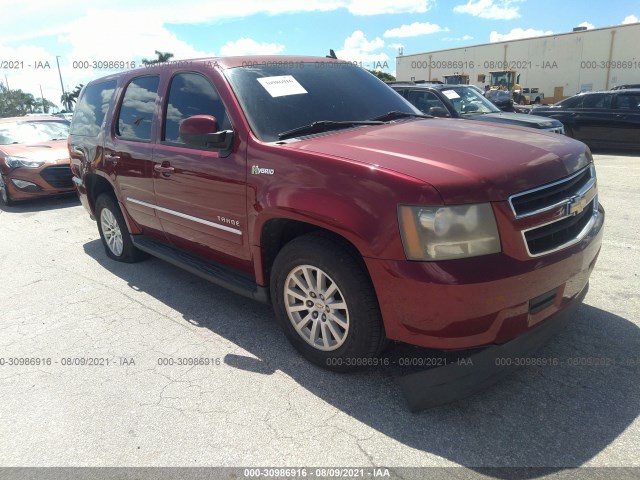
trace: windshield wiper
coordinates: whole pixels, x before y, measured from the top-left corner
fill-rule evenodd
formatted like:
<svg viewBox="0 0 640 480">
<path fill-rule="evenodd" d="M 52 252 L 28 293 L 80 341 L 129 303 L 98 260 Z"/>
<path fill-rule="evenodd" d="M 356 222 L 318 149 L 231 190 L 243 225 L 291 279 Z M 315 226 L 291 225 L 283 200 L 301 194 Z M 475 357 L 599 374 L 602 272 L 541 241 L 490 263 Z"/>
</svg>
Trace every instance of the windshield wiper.
<svg viewBox="0 0 640 480">
<path fill-rule="evenodd" d="M 344 128 L 363 125 L 379 125 L 383 123 L 382 121 L 369 120 L 365 121 L 337 121 L 321 120 L 286 131 L 278 134 L 278 138 L 281 140 L 299 135 L 317 133 Z"/>
<path fill-rule="evenodd" d="M 431 115 L 414 113 L 409 112 L 395 111 L 391 111 L 381 115 L 373 118 L 372 121 L 381 121 L 385 122 L 400 118 L 410 117 L 431 118 L 435 118 Z"/>
</svg>

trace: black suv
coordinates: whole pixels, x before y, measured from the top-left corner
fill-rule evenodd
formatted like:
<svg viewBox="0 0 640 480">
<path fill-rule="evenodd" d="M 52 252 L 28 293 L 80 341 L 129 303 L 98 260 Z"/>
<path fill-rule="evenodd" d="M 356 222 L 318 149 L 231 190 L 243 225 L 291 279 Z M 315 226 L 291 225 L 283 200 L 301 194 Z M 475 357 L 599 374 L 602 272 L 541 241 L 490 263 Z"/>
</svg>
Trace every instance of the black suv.
<svg viewBox="0 0 640 480">
<path fill-rule="evenodd" d="M 537 116 L 503 112 L 494 104 L 483 96 L 477 87 L 469 85 L 423 84 L 415 84 L 411 82 L 389 84 L 394 89 L 420 110 L 426 114 L 438 117 L 460 118 L 535 128 L 557 133 L 564 134 L 563 124 L 557 120 Z"/>
<path fill-rule="evenodd" d="M 567 135 L 585 143 L 592 149 L 603 148 L 640 149 L 640 89 L 629 89 L 616 90 L 582 93 L 566 99 L 554 105 L 534 107 L 532 113 L 561 121 L 565 126 Z"/>
</svg>

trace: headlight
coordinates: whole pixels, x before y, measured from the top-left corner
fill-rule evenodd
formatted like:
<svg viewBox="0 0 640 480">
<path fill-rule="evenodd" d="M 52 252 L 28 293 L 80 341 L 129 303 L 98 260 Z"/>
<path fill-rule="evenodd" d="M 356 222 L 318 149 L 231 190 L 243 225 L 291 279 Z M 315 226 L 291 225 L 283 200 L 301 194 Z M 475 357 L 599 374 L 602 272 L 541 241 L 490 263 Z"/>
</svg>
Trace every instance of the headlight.
<svg viewBox="0 0 640 480">
<path fill-rule="evenodd" d="M 471 257 L 501 252 L 500 240 L 494 214 L 490 203 L 478 204 L 454 206 L 398 206 L 398 213 L 400 229 L 405 252 L 408 260 L 435 261 Z"/>
<path fill-rule="evenodd" d="M 28 168 L 38 168 L 44 165 L 45 161 L 39 161 L 28 159 L 30 158 L 15 156 L 8 156 L 4 158 L 6 163 L 9 168 L 25 167 Z"/>
</svg>

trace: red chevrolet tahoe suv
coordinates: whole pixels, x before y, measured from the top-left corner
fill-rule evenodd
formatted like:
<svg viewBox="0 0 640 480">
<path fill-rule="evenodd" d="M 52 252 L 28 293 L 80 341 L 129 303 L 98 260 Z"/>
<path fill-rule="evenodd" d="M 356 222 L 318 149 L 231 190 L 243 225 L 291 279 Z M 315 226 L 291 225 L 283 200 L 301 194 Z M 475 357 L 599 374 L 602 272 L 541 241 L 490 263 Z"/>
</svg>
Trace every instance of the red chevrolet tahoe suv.
<svg viewBox="0 0 640 480">
<path fill-rule="evenodd" d="M 150 253 L 242 295 L 273 304 L 276 316 L 291 343 L 310 361 L 333 370 L 347 370 L 379 355 L 387 339 L 445 351 L 507 343 L 552 321 L 582 300 L 601 245 L 604 212 L 598 201 L 596 175 L 590 151 L 584 144 L 560 135 L 523 128 L 428 117 L 378 79 L 359 67 L 330 58 L 273 56 L 220 58 L 167 63 L 120 73 L 92 81 L 82 91 L 72 122 L 69 143 L 74 179 L 81 201 L 95 219 L 108 257 L 131 263 Z"/>
</svg>

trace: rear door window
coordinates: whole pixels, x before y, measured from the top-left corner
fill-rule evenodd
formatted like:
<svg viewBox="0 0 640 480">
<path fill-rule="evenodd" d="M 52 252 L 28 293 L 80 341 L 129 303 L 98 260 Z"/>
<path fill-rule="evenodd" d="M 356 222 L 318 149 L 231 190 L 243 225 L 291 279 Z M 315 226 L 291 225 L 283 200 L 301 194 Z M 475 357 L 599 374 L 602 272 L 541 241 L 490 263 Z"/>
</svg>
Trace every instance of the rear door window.
<svg viewBox="0 0 640 480">
<path fill-rule="evenodd" d="M 125 92 L 116 127 L 116 133 L 120 138 L 130 140 L 147 141 L 151 140 L 152 122 L 156 103 L 159 80 L 159 76 L 144 76 L 136 78 L 129 83 Z"/>
<path fill-rule="evenodd" d="M 622 110 L 632 110 L 630 111 L 640 112 L 640 93 L 621 93 L 616 96 L 615 108 Z"/>
<path fill-rule="evenodd" d="M 593 94 L 585 95 L 582 104 L 582 109 L 605 109 L 611 107 L 611 100 L 612 94 L 602 93 L 600 94 Z"/>
</svg>

